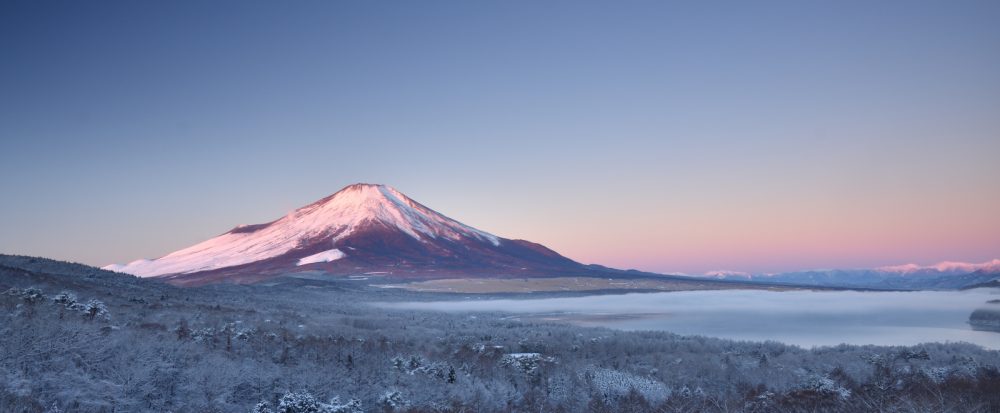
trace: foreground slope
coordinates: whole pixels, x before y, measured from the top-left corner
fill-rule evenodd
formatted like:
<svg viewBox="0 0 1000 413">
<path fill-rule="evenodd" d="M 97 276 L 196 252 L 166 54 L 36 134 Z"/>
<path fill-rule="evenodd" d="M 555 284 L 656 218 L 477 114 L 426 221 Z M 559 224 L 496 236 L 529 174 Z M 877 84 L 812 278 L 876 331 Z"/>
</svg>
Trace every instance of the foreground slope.
<svg viewBox="0 0 1000 413">
<path fill-rule="evenodd" d="M 628 332 L 521 321 L 495 313 L 459 314 L 384 309 L 367 303 L 385 300 L 402 291 L 343 290 L 334 284 L 351 285 L 350 281 L 328 281 L 329 288 L 225 284 L 182 289 L 159 282 L 46 259 L 0 255 L 0 348 L 0 411 L 11 413 L 145 411 L 245 413 L 249 411 L 320 412 L 482 412 L 539 411 L 564 412 L 713 412 L 996 411 L 1000 406 L 1000 353 L 965 344 L 928 344 L 912 347 L 843 346 L 810 350 L 776 343 L 737 342 L 703 337 L 683 337 L 663 332 Z M 96 302 L 101 311 L 92 314 L 76 308 Z"/>
</svg>

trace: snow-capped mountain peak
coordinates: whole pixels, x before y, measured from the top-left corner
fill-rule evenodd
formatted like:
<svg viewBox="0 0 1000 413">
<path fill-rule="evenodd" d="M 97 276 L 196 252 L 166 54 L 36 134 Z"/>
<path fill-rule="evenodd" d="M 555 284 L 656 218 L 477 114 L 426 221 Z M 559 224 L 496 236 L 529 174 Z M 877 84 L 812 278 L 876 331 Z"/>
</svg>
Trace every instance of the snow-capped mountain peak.
<svg viewBox="0 0 1000 413">
<path fill-rule="evenodd" d="M 144 276 L 201 272 L 246 264 L 281 256 L 297 250 L 305 250 L 323 243 L 323 250 L 334 250 L 339 242 L 366 228 L 379 227 L 397 230 L 420 242 L 436 240 L 484 242 L 497 248 L 502 243 L 499 237 L 467 226 L 423 206 L 390 186 L 371 184 L 354 184 L 316 202 L 293 211 L 281 218 L 270 223 L 253 225 L 241 225 L 221 235 L 154 260 L 137 260 L 125 265 L 108 265 L 106 269 Z"/>
<path fill-rule="evenodd" d="M 367 223 L 378 222 L 398 229 L 418 240 L 425 237 L 455 239 L 470 237 L 499 245 L 499 238 L 491 234 L 474 229 L 442 215 L 420 204 L 388 185 L 374 184 L 353 184 L 326 198 L 292 212 L 285 219 L 296 223 L 296 229 L 312 234 L 334 231 L 341 237 L 349 235 L 358 227 Z"/>
</svg>

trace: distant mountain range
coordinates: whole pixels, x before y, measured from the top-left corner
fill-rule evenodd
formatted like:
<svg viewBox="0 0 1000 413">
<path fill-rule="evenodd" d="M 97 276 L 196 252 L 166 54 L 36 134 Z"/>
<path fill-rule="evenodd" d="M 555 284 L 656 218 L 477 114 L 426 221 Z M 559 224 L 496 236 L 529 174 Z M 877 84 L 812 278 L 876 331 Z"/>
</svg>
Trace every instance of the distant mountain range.
<svg viewBox="0 0 1000 413">
<path fill-rule="evenodd" d="M 257 282 L 285 274 L 312 271 L 336 275 L 375 274 L 402 277 L 486 276 L 490 277 L 575 276 L 604 276 L 636 273 L 577 263 L 542 245 L 524 240 L 506 239 L 468 226 L 432 210 L 389 186 L 372 184 L 354 184 L 272 222 L 253 225 L 242 225 L 211 239 L 152 260 L 139 260 L 123 265 L 107 265 L 104 269 L 147 277 L 160 277 L 176 284 L 202 284 L 216 282 Z"/>
<path fill-rule="evenodd" d="M 756 274 L 734 271 L 714 271 L 700 277 L 727 280 L 736 280 L 769 283 L 858 288 L 899 289 L 953 289 L 968 288 L 1000 281 L 1000 258 L 984 263 L 943 262 L 932 266 L 922 266 L 911 264 L 864 269 L 807 270 L 775 274 Z"/>
</svg>

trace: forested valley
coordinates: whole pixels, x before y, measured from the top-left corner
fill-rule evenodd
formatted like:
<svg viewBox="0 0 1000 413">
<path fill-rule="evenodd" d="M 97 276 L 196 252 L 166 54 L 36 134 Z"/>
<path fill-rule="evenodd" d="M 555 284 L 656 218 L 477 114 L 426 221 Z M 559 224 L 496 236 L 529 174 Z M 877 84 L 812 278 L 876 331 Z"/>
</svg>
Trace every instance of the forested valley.
<svg viewBox="0 0 1000 413">
<path fill-rule="evenodd" d="M 369 287 L 365 282 L 300 280 L 252 286 L 230 285 L 183 288 L 80 265 L 29 257 L 1 256 L 0 271 L 0 412 L 503 412 L 602 412 L 633 411 L 686 412 L 943 411 L 984 412 L 1000 410 L 1000 352 L 960 343 L 908 347 L 842 346 L 807 349 L 770 342 L 739 342 L 658 332 L 631 332 L 512 320 L 499 313 L 454 314 L 389 310 L 370 303 L 448 297 Z"/>
</svg>

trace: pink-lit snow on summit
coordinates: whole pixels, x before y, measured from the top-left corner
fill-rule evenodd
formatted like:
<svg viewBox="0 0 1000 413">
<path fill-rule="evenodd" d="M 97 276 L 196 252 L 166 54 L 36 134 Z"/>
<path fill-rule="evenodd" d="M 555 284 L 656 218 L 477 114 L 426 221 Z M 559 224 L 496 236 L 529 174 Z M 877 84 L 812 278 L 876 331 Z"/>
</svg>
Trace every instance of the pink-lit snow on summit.
<svg viewBox="0 0 1000 413">
<path fill-rule="evenodd" d="M 421 205 L 395 189 L 386 185 L 356 184 L 347 187 L 328 197 L 292 212 L 282 218 L 268 224 L 238 227 L 224 234 L 154 260 L 137 260 L 125 265 L 113 264 L 103 268 L 144 277 L 168 274 L 189 273 L 212 270 L 251 263 L 286 254 L 303 246 L 311 240 L 329 238 L 331 246 L 364 225 L 376 223 L 397 229 L 419 241 L 435 239 L 459 240 L 469 238 L 499 246 L 502 241 L 498 237 L 462 224 Z M 306 257 L 303 263 L 326 262 L 341 258 L 349 252 L 337 251 L 337 253 L 328 252 L 321 257 Z"/>
</svg>

